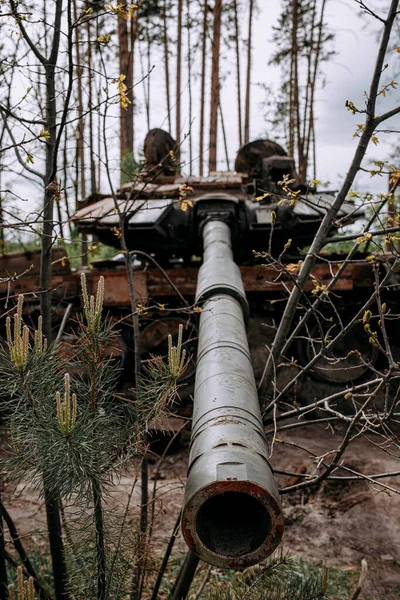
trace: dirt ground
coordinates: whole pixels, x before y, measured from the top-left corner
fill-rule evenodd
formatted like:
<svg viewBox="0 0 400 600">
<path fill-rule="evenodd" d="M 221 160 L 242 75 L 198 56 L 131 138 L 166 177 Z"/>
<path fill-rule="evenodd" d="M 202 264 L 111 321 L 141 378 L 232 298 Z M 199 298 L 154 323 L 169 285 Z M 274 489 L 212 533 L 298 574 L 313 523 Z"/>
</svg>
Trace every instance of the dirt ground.
<svg viewBox="0 0 400 600">
<path fill-rule="evenodd" d="M 315 494 L 297 492 L 282 496 L 286 525 L 283 543 L 284 551 L 318 562 L 325 561 L 327 565 L 358 571 L 362 557 L 367 560 L 369 571 L 368 579 L 361 596 L 365 600 L 396 600 L 400 598 L 400 497 L 394 493 L 390 495 L 381 488 L 363 481 L 339 482 L 326 482 Z M 187 459 L 185 444 L 178 453 L 167 457 L 166 461 L 160 466 L 156 463 L 150 466 L 150 478 L 159 470 L 159 478 L 150 480 L 150 492 L 155 494 L 155 523 L 153 537 L 153 548 L 156 553 L 160 552 L 169 538 L 180 509 L 183 496 Z M 21 484 L 16 489 L 6 488 L 3 492 L 3 498 L 18 527 L 21 536 L 27 535 L 34 530 L 45 532 L 44 508 L 41 501 L 33 497 L 29 486 Z M 351 447 L 346 458 L 346 465 L 373 474 L 399 470 L 399 458 L 386 453 L 359 437 Z M 330 446 L 341 437 L 322 426 L 303 427 L 298 433 L 288 432 L 279 434 L 280 440 L 289 440 L 303 446 L 319 455 L 326 451 L 328 437 Z M 275 445 L 271 462 L 274 469 L 301 472 L 311 472 L 314 467 L 313 458 L 306 452 L 300 454 L 298 448 L 280 443 Z M 136 475 L 136 469 L 132 468 L 111 491 L 115 503 L 124 505 Z M 132 499 L 133 519 L 139 504 L 140 488 L 137 484 Z M 185 545 L 180 534 L 175 547 L 175 551 L 185 551 Z M 279 485 L 283 487 L 291 482 L 287 476 L 277 475 Z M 385 480 L 385 484 L 396 486 L 396 479 Z"/>
</svg>

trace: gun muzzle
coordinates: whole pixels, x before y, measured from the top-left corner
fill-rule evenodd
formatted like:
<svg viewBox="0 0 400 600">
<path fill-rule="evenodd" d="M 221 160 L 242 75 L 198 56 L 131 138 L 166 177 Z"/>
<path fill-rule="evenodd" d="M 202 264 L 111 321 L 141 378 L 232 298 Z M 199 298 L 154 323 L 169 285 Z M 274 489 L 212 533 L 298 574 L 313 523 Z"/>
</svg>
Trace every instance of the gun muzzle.
<svg viewBox="0 0 400 600">
<path fill-rule="evenodd" d="M 182 514 L 182 532 L 191 550 L 207 563 L 224 568 L 243 568 L 260 562 L 272 553 L 280 542 L 283 532 L 283 519 L 278 490 L 268 460 L 268 453 L 246 334 L 244 316 L 248 314 L 248 306 L 239 269 L 233 260 L 230 227 L 222 221 L 209 221 L 203 229 L 204 261 L 199 273 L 195 303 L 202 303 L 200 322 L 189 467 Z"/>
</svg>

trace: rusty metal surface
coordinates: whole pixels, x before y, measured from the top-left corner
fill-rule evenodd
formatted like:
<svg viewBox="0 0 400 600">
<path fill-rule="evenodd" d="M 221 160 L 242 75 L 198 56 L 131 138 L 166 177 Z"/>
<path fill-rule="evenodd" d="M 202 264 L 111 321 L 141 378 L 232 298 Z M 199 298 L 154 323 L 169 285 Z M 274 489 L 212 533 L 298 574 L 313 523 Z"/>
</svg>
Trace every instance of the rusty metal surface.
<svg viewBox="0 0 400 600">
<path fill-rule="evenodd" d="M 268 460 L 268 451 L 263 428 L 242 310 L 247 306 L 239 271 L 229 268 L 232 258 L 229 227 L 223 222 L 210 222 L 205 225 L 203 236 L 205 244 L 204 263 L 200 272 L 196 301 L 203 304 L 200 325 L 189 465 L 182 517 L 182 532 L 190 548 L 204 561 L 223 568 L 244 567 L 258 563 L 274 551 L 283 534 L 283 519 L 278 492 Z M 222 260 L 226 268 L 222 286 L 218 278 L 222 272 L 213 266 Z"/>
<path fill-rule="evenodd" d="M 280 273 L 271 267 L 266 267 L 260 266 L 241 266 L 240 271 L 246 292 L 280 292 L 292 289 L 294 284 L 289 275 L 284 272 Z M 88 285 L 96 285 L 101 274 L 106 279 L 106 292 L 105 305 L 112 307 L 123 307 L 131 305 L 125 270 L 99 271 L 87 270 Z M 175 295 L 162 272 L 154 270 L 135 271 L 134 275 L 139 302 L 145 302 L 148 298 L 170 297 Z M 79 300 L 80 290 L 80 272 L 69 273 L 68 262 L 64 267 L 61 263 L 64 253 L 55 256 L 60 260 L 55 274 L 52 279 L 52 288 L 54 296 L 57 300 Z M 335 291 L 349 291 L 373 287 L 373 275 L 371 265 L 362 260 L 348 265 L 334 287 Z M 184 268 L 166 269 L 168 275 L 184 296 L 195 296 L 199 268 Z M 20 294 L 30 294 L 39 292 L 39 264 L 36 259 L 32 262 L 35 266 L 33 270 L 16 281 L 11 282 L 11 295 Z M 332 273 L 328 264 L 316 264 L 304 290 L 309 293 L 315 286 L 314 279 L 322 285 L 326 285 L 332 280 Z M 3 271 L 0 275 L 6 277 L 8 272 L 19 274 L 30 259 L 17 256 L 17 263 L 3 265 Z M 0 283 L 0 295 L 6 296 L 8 290 L 8 283 Z M 393 273 L 392 282 L 400 283 L 400 273 Z M 220 271 L 225 272 L 225 266 L 222 261 Z M 296 278 L 297 274 L 293 272 L 292 277 Z"/>
<path fill-rule="evenodd" d="M 8 275 L 18 275 L 29 269 L 29 277 L 39 276 L 40 270 L 41 250 L 28 250 L 26 251 L 7 253 L 0 255 L 0 277 L 5 277 Z M 70 266 L 68 256 L 64 247 L 56 247 L 52 249 L 52 264 L 54 273 L 66 275 L 70 272 Z"/>
<path fill-rule="evenodd" d="M 106 281 L 104 305 L 110 307 L 121 307 L 130 306 L 130 302 L 129 291 L 126 272 L 122 271 L 117 272 L 113 272 L 86 271 L 87 284 L 89 293 L 95 292 L 99 278 L 103 275 Z M 52 277 L 52 291 L 54 299 L 61 301 L 74 301 L 80 303 L 80 273 L 71 273 L 66 275 L 57 275 Z M 40 289 L 40 283 L 39 274 L 33 276 L 27 275 L 11 283 L 10 290 L 10 295 L 26 294 L 28 301 L 30 296 L 38 293 Z M 146 272 L 141 271 L 134 274 L 134 278 L 137 297 L 139 302 L 144 302 L 148 299 L 147 277 Z M 7 293 L 7 284 L 3 282 L 0 286 L 0 295 L 5 296 Z"/>
</svg>

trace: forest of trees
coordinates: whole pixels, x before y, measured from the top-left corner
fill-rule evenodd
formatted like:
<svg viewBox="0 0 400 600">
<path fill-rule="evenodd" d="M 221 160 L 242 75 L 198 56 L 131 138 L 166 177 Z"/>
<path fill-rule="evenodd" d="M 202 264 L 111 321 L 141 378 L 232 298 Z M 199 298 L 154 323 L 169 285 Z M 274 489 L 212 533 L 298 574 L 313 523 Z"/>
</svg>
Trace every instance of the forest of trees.
<svg viewBox="0 0 400 600">
<path fill-rule="evenodd" d="M 232 152 L 263 133 L 280 141 L 297 163 L 299 191 L 282 180 L 282 205 L 295 206 L 299 192 L 317 187 L 318 94 L 324 85 L 324 67 L 338 52 L 327 18 L 328 0 L 280 0 L 278 22 L 265 24 L 275 52 L 264 60 L 279 69 L 280 82 L 271 97 L 270 84 L 254 70 L 254 25 L 261 12 L 258 0 L 140 0 L 131 4 L 93 0 L 5 0 L 0 7 L 0 24 L 5 34 L 0 41 L 0 241 L 2 251 L 41 247 L 40 288 L 32 291 L 40 311 L 34 330 L 24 323 L 24 297 L 13 293 L 13 284 L 30 273 L 0 273 L 1 281 L 9 286 L 1 308 L 5 337 L 0 358 L 0 399 L 10 450 L 0 466 L 8 483 L 28 480 L 45 502 L 50 567 L 45 578 L 28 557 L 32 548 L 18 537 L 18 527 L 0 497 L 0 600 L 118 599 L 161 599 L 160 590 L 179 525 L 179 518 L 158 564 L 150 553 L 155 511 L 148 495 L 148 428 L 153 419 L 166 419 L 188 362 L 180 335 L 169 342 L 167 358 L 153 357 L 144 370 L 139 352 L 140 322 L 133 271 L 124 233 L 125 216 L 117 201 L 118 185 L 133 181 L 143 163 L 141 132 L 160 126 L 176 140 L 180 173 L 203 176 L 215 171 L 233 170 Z M 362 472 L 343 465 L 346 452 L 356 438 L 362 437 L 392 453 L 398 451 L 399 364 L 390 331 L 397 326 L 396 302 L 386 305 L 380 295 L 397 289 L 391 279 L 399 268 L 399 217 L 395 197 L 400 175 L 396 157 L 366 161 L 367 148 L 377 146 L 384 135 L 393 134 L 393 148 L 399 145 L 393 119 L 400 113 L 400 105 L 384 105 L 398 85 L 387 66 L 399 56 L 399 0 L 370 4 L 354 0 L 354 7 L 377 32 L 377 52 L 363 98 L 349 98 L 346 109 L 361 121 L 354 126 L 355 152 L 331 204 L 322 208 L 320 226 L 310 247 L 295 264 L 285 264 L 284 252 L 275 258 L 265 247 L 265 264 L 291 278 L 273 334 L 258 391 L 261 409 L 271 440 L 271 456 L 278 441 L 278 431 L 321 422 L 341 425 L 340 436 L 321 456 L 315 456 L 315 470 L 281 489 L 283 495 L 315 488 L 345 472 L 347 479 L 363 479 L 389 495 L 400 491 L 385 481 L 399 472 L 376 473 L 370 464 Z M 104 282 L 101 277 L 94 297 L 89 294 L 84 273 L 81 280 L 82 314 L 74 324 L 76 337 L 72 360 L 60 357 L 52 302 L 53 246 L 77 247 L 78 262 L 86 267 L 93 242 L 74 228 L 71 218 L 84 199 L 101 197 L 106 192 L 114 199 L 120 225 L 116 230 L 124 257 L 131 303 L 128 318 L 133 330 L 133 400 L 119 396 L 115 365 L 109 357 L 115 341 L 115 326 L 103 312 Z M 315 572 L 299 579 L 286 556 L 274 557 L 259 570 L 239 574 L 221 591 L 205 588 L 212 571 L 196 587 L 194 598 L 261 598 L 270 584 L 271 599 L 329 599 L 326 574 Z M 287 398 L 314 367 L 324 361 L 325 370 L 343 360 L 336 348 L 361 328 L 378 363 L 357 355 L 368 372 L 368 379 L 346 384 L 303 406 L 287 405 Z M 361 249 L 374 277 L 368 293 L 347 322 L 338 314 L 333 287 Z M 135 528 L 128 521 L 130 499 L 117 515 L 111 507 L 108 488 L 136 460 L 141 489 L 141 512 Z M 337 215 L 349 199 L 364 207 L 365 220 L 342 239 L 340 233 L 333 241 L 347 243 L 339 260 L 324 253 L 330 231 L 348 224 Z M 168 593 L 173 600 L 185 598 L 194 576 L 189 554 Z M 269 118 L 261 129 L 251 100 L 255 85 L 265 86 Z M 361 171 L 382 180 L 382 190 L 376 196 L 354 190 L 356 177 Z M 307 364 L 298 367 L 291 348 L 300 336 L 308 342 Z M 313 277 L 317 260 L 329 266 L 331 278 L 326 286 Z M 298 368 L 291 381 L 279 386 L 279 369 Z M 361 577 L 348 598 L 358 598 L 367 573 L 363 562 Z M 228 79 L 235 91 L 228 103 L 222 92 Z M 234 121 L 236 141 L 227 138 L 227 120 Z M 183 314 L 201 313 L 201 308 L 185 304 Z M 335 402 L 343 397 L 351 408 L 344 410 Z"/>
</svg>

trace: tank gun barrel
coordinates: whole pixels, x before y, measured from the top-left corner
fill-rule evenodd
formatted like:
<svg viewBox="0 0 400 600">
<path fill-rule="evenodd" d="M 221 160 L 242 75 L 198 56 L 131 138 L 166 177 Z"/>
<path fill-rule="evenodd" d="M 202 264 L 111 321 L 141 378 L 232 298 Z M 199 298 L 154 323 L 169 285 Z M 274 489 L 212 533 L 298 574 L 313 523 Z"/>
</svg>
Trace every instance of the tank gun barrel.
<svg viewBox="0 0 400 600">
<path fill-rule="evenodd" d="M 268 454 L 245 328 L 245 317 L 248 313 L 248 306 L 239 269 L 233 259 L 230 227 L 221 220 L 210 220 L 203 227 L 204 261 L 198 276 L 196 303 L 203 304 L 200 319 L 199 339 L 189 466 L 182 516 L 182 531 L 188 546 L 204 561 L 222 568 L 242 568 L 258 563 L 272 553 L 280 542 L 283 532 L 283 519 L 278 490 L 268 460 Z"/>
</svg>

